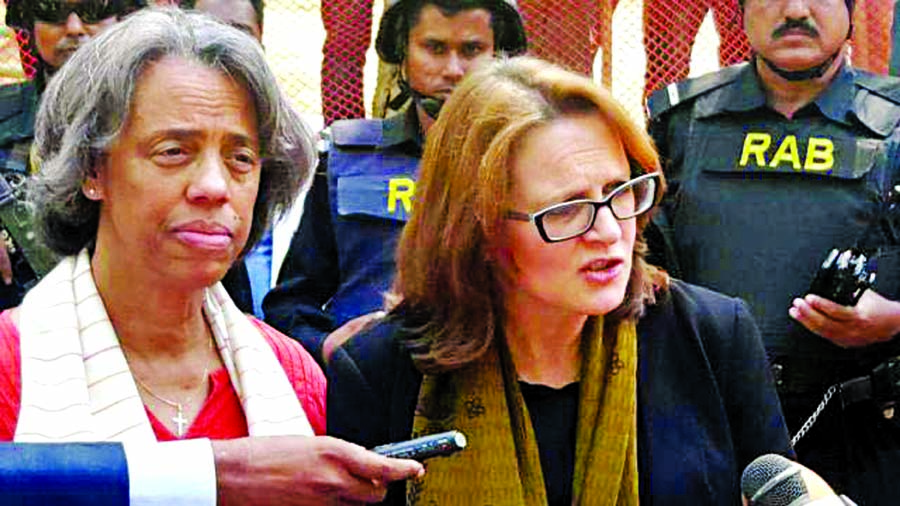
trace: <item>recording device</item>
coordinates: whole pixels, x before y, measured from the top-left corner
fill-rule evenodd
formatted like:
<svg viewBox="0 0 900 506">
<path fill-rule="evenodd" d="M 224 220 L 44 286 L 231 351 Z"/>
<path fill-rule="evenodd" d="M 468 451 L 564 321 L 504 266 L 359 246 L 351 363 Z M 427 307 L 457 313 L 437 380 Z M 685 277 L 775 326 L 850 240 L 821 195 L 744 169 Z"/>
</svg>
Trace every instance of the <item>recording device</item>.
<svg viewBox="0 0 900 506">
<path fill-rule="evenodd" d="M 746 467 L 741 478 L 741 489 L 748 506 L 800 506 L 804 505 L 835 506 L 857 506 L 854 502 L 842 495 L 838 496 L 822 478 L 808 468 L 777 454 L 767 454 L 757 458 Z"/>
<path fill-rule="evenodd" d="M 864 291 L 874 284 L 877 274 L 869 268 L 867 257 L 855 247 L 842 251 L 833 248 L 816 273 L 808 292 L 828 299 L 844 306 L 853 306 L 858 302 Z"/>
<path fill-rule="evenodd" d="M 465 448 L 467 444 L 466 436 L 458 431 L 449 431 L 425 436 L 402 442 L 392 443 L 374 447 L 372 451 L 388 457 L 396 458 L 411 459 L 419 461 L 438 456 L 448 456 Z"/>
</svg>

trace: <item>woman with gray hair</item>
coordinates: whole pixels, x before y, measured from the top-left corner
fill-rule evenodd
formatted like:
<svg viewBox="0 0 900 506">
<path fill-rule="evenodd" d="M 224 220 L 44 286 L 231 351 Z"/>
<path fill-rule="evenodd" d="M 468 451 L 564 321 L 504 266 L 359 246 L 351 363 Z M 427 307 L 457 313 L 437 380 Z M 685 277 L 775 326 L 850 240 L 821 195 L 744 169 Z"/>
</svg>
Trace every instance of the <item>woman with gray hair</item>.
<svg viewBox="0 0 900 506">
<path fill-rule="evenodd" d="M 36 154 L 43 168 L 30 189 L 38 234 L 64 259 L 12 310 L 0 314 L 0 366 L 0 440 L 23 442 L 111 441 L 133 443 L 202 438 L 225 440 L 251 436 L 310 436 L 324 431 L 324 377 L 300 345 L 237 309 L 219 282 L 231 265 L 254 244 L 278 210 L 288 205 L 308 174 L 314 157 L 310 131 L 287 105 L 257 43 L 247 35 L 205 17 L 172 10 L 143 11 L 85 44 L 53 79 L 43 97 L 36 127 Z M 229 471 L 259 487 L 275 481 L 300 496 L 293 501 L 375 500 L 383 494 L 385 481 L 421 473 L 419 464 L 384 459 L 349 444 L 326 438 L 248 439 L 239 446 L 212 445 L 220 475 L 218 486 L 227 488 Z M 302 457 L 302 471 L 285 457 Z M 309 482 L 310 497 L 303 496 L 303 484 Z M 277 441 L 278 454 L 265 450 Z"/>
</svg>

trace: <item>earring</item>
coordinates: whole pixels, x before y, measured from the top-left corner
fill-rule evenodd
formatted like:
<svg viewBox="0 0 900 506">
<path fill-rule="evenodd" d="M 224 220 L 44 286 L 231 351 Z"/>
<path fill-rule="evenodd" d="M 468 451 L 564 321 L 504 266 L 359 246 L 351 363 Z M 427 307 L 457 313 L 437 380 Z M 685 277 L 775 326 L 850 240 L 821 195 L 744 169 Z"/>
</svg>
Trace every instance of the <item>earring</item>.
<svg viewBox="0 0 900 506">
<path fill-rule="evenodd" d="M 85 192 L 87 196 L 87 197 L 91 199 L 96 198 L 97 193 L 96 189 L 92 186 L 88 186 L 85 188 Z"/>
</svg>

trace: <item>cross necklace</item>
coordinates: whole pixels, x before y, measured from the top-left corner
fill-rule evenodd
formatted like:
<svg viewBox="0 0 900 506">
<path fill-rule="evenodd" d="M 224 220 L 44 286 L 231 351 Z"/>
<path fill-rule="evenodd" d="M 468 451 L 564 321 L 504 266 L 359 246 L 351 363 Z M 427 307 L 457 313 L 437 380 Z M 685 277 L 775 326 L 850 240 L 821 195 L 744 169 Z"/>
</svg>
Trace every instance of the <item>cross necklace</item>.
<svg viewBox="0 0 900 506">
<path fill-rule="evenodd" d="M 150 395 L 168 405 L 176 410 L 176 414 L 171 420 L 176 426 L 176 436 L 180 438 L 184 437 L 188 422 L 184 415 L 184 402 L 179 402 L 164 398 L 151 390 L 137 375 L 132 373 L 132 375 L 138 385 Z M 193 392 L 200 389 L 206 385 L 211 359 L 207 359 L 206 364 L 198 385 L 190 389 L 191 395 L 185 400 L 189 403 L 193 398 Z M 212 341 L 210 338 L 209 344 L 210 350 L 212 347 Z"/>
</svg>

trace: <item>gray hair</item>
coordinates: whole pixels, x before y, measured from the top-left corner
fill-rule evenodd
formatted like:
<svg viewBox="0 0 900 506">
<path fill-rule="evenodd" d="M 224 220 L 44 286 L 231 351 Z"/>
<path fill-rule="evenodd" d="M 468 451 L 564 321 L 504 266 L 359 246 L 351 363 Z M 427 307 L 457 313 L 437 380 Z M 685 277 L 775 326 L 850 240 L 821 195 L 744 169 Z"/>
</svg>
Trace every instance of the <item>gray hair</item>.
<svg viewBox="0 0 900 506">
<path fill-rule="evenodd" d="M 83 182 L 92 174 L 122 130 L 130 113 L 135 89 L 142 72 L 151 64 L 169 56 L 180 57 L 220 71 L 242 84 L 255 103 L 262 161 L 259 188 L 249 237 L 242 254 L 250 250 L 277 214 L 287 209 L 310 174 L 316 155 L 312 134 L 309 128 L 292 109 L 281 92 L 259 44 L 250 36 L 201 14 L 165 9 L 144 9 L 95 37 L 75 53 L 52 79 L 43 96 L 36 122 L 36 156 L 42 168 L 29 187 L 29 198 L 35 206 L 35 230 L 50 248 L 63 255 L 71 255 L 92 244 L 96 237 L 100 204 L 85 197 L 81 190 Z"/>
</svg>

